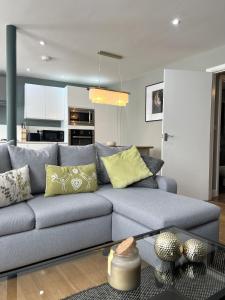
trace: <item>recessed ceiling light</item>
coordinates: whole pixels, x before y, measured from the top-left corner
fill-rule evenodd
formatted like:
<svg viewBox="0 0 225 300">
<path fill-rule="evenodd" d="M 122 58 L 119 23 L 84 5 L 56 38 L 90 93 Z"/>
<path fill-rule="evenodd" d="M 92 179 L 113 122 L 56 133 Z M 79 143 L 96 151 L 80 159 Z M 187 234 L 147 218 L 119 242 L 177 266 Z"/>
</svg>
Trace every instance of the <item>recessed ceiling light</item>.
<svg viewBox="0 0 225 300">
<path fill-rule="evenodd" d="M 40 290 L 39 294 L 42 295 L 44 294 L 44 290 Z"/>
<path fill-rule="evenodd" d="M 42 61 L 46 61 L 46 62 L 51 60 L 53 58 L 51 56 L 43 55 L 42 54 L 41 59 Z"/>
<path fill-rule="evenodd" d="M 181 22 L 182 21 L 178 18 L 174 18 L 171 22 L 174 26 L 178 26 Z"/>
<path fill-rule="evenodd" d="M 40 42 L 39 42 L 41 46 L 45 46 L 46 43 L 44 42 L 46 41 L 40 40 Z"/>
<path fill-rule="evenodd" d="M 30 68 L 26 68 L 26 71 L 29 72 L 30 72 Z"/>
</svg>

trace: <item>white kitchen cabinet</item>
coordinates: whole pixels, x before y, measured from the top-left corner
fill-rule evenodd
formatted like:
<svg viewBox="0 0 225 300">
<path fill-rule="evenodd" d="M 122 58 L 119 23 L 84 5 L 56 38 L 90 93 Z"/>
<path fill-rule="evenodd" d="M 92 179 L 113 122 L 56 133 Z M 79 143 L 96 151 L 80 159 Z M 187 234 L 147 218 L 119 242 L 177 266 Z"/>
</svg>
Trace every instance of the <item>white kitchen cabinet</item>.
<svg viewBox="0 0 225 300">
<path fill-rule="evenodd" d="M 25 100 L 24 113 L 24 117 L 28 119 L 45 119 L 45 91 L 41 85 L 25 84 Z"/>
<path fill-rule="evenodd" d="M 67 103 L 68 107 L 85 108 L 89 109 L 93 109 L 94 105 L 93 104 L 89 98 L 89 92 L 87 89 L 87 88 L 82 87 L 68 86 L 66 87 L 66 91 Z"/>
<path fill-rule="evenodd" d="M 56 87 L 45 87 L 45 100 L 46 98 L 45 105 L 45 118 L 48 120 L 64 120 L 64 108 L 65 104 L 64 93 L 64 89 Z"/>
<path fill-rule="evenodd" d="M 62 88 L 46 86 L 30 84 L 25 84 L 25 100 L 24 117 L 27 119 L 53 120 L 64 120 L 65 104 L 64 89 Z"/>
</svg>

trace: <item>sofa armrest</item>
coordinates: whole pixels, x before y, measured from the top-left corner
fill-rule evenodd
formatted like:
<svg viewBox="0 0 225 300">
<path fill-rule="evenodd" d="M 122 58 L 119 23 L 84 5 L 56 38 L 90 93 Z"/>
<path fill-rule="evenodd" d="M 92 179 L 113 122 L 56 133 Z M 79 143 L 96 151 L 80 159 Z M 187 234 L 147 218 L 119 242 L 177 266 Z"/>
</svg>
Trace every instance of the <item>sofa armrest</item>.
<svg viewBox="0 0 225 300">
<path fill-rule="evenodd" d="M 177 192 L 177 184 L 175 180 L 171 178 L 163 176 L 156 175 L 156 180 L 158 184 L 159 189 L 169 192 L 174 193 L 176 194 Z"/>
</svg>

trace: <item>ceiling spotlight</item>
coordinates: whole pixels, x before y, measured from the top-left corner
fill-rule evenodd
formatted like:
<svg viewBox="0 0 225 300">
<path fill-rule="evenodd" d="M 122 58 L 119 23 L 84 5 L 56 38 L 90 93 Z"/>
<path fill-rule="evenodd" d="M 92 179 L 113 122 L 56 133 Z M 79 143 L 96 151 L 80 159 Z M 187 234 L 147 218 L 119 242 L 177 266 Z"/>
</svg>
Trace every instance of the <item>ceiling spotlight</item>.
<svg viewBox="0 0 225 300">
<path fill-rule="evenodd" d="M 178 26 L 181 22 L 182 21 L 178 18 L 176 18 L 171 21 L 171 22 L 174 26 Z"/>
<path fill-rule="evenodd" d="M 30 68 L 26 68 L 26 71 L 29 72 L 30 72 Z"/>
<path fill-rule="evenodd" d="M 40 40 L 39 44 L 42 46 L 45 46 L 46 43 L 44 42 L 46 41 Z"/>
<path fill-rule="evenodd" d="M 41 56 L 41 60 L 46 62 L 52 60 L 52 57 L 51 56 L 43 55 Z"/>
</svg>

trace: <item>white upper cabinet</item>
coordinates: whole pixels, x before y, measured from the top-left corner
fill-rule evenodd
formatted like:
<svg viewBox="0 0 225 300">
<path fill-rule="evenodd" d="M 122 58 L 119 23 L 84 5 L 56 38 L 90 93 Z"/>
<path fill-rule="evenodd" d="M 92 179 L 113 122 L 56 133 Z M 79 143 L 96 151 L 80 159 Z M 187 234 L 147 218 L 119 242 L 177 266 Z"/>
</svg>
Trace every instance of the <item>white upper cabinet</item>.
<svg viewBox="0 0 225 300">
<path fill-rule="evenodd" d="M 29 84 L 25 84 L 25 98 L 24 117 L 27 119 L 53 120 L 60 120 L 58 121 L 64 120 L 65 104 L 64 88 L 52 87 L 39 85 Z"/>
<path fill-rule="evenodd" d="M 45 108 L 45 115 L 47 120 L 64 120 L 65 100 L 64 94 L 64 90 L 63 88 L 53 87 L 45 87 L 45 95 L 46 99 Z"/>
<path fill-rule="evenodd" d="M 84 108 L 93 109 L 94 107 L 94 106 L 89 98 L 89 93 L 87 89 L 88 88 L 81 87 L 67 86 L 66 89 L 67 99 L 67 103 L 69 107 Z"/>
<path fill-rule="evenodd" d="M 25 84 L 25 96 L 24 117 L 30 119 L 45 119 L 45 99 L 44 90 L 42 86 L 41 85 Z"/>
</svg>

